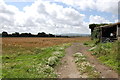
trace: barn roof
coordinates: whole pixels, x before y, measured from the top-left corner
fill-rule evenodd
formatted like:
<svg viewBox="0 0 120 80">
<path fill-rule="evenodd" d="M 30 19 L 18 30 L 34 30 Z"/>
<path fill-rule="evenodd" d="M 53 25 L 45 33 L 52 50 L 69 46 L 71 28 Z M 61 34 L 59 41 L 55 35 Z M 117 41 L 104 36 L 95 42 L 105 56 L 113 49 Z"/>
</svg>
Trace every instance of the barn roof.
<svg viewBox="0 0 120 80">
<path fill-rule="evenodd" d="M 105 28 L 111 27 L 114 27 L 115 25 L 120 25 L 120 22 L 116 23 L 103 26 L 99 26 Z M 119 26 L 119 27 L 120 27 L 120 26 Z"/>
</svg>

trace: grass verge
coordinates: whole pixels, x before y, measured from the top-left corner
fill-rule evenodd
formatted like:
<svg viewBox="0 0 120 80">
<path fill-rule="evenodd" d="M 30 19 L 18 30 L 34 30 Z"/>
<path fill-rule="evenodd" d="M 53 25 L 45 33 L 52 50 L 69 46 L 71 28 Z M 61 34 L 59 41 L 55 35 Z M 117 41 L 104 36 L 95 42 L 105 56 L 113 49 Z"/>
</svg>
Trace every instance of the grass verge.
<svg viewBox="0 0 120 80">
<path fill-rule="evenodd" d="M 102 61 L 100 62 L 110 67 L 114 70 L 118 72 L 120 75 L 120 61 L 119 63 L 120 59 L 119 55 L 120 51 L 120 41 L 113 42 L 109 43 L 111 42 L 103 43 L 98 43 L 96 46 L 94 43 L 94 41 L 92 42 L 91 40 L 91 43 L 87 42 L 89 44 L 86 46 L 90 46 L 90 44 L 94 44 L 94 46 L 93 45 L 91 49 L 88 50 L 91 51 L 92 51 L 92 55 L 94 55 L 99 59 L 97 60 Z"/>
</svg>

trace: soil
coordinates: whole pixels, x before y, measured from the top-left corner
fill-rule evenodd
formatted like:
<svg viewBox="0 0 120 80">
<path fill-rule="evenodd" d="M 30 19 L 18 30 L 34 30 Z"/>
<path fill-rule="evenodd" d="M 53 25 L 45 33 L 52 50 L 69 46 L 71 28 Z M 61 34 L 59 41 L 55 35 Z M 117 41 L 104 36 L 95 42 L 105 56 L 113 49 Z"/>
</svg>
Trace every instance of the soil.
<svg viewBox="0 0 120 80">
<path fill-rule="evenodd" d="M 78 70 L 77 71 L 77 67 L 74 61 L 74 59 L 73 54 L 77 52 L 75 49 L 76 47 L 77 46 L 73 45 L 71 46 L 65 50 L 66 54 L 62 60 L 61 62 L 62 62 L 61 66 L 59 66 L 57 70 L 59 77 L 60 78 L 80 78 L 80 74 Z"/>
<path fill-rule="evenodd" d="M 90 64 L 95 66 L 95 68 L 99 73 L 100 71 L 100 77 L 103 78 L 118 78 L 118 76 L 117 72 L 116 72 L 107 66 L 106 66 L 98 61 L 96 57 L 92 55 L 91 54 L 91 53 L 87 51 L 87 50 L 90 48 L 85 46 L 81 43 L 73 43 L 72 46 L 71 46 L 65 50 L 66 54 L 62 59 L 61 61 L 61 65 L 58 66 L 56 70 L 57 74 L 58 72 L 58 77 L 61 78 L 84 78 L 88 77 L 84 75 L 80 75 L 80 73 L 77 69 L 77 67 L 74 61 L 74 59 L 73 54 L 79 52 L 84 54 L 82 55 L 85 55 L 90 63 Z"/>
</svg>

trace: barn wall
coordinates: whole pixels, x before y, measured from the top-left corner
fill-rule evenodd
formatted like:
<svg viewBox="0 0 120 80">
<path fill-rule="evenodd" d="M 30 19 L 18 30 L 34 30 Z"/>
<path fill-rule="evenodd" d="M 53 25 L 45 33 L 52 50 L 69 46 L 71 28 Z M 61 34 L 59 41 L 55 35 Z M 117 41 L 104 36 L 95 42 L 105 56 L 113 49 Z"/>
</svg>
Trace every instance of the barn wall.
<svg viewBox="0 0 120 80">
<path fill-rule="evenodd" d="M 120 37 L 118 37 L 119 42 L 120 41 Z"/>
<path fill-rule="evenodd" d="M 120 27 L 118 27 L 118 31 L 117 34 L 120 38 Z"/>
</svg>

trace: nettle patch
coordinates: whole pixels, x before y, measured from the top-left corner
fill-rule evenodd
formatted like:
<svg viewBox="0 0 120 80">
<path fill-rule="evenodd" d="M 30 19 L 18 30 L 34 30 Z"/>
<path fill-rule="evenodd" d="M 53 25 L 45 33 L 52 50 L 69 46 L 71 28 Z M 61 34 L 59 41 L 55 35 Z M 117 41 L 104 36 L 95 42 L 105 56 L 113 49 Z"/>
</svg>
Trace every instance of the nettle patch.
<svg viewBox="0 0 120 80">
<path fill-rule="evenodd" d="M 80 72 L 82 78 L 99 78 L 99 72 L 97 72 L 93 65 L 90 64 L 87 59 L 86 56 L 85 57 L 82 53 L 78 52 L 79 53 L 75 53 L 73 56 L 75 57 L 75 62 L 77 65 L 78 69 Z"/>
</svg>

